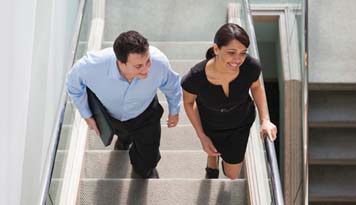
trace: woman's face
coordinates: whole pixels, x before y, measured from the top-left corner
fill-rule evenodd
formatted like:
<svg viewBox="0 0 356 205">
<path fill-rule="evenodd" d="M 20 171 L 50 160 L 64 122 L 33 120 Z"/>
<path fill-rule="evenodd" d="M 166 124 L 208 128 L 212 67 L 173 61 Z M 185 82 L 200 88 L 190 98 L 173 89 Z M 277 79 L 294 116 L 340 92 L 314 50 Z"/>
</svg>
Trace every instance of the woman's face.
<svg viewBox="0 0 356 205">
<path fill-rule="evenodd" d="M 220 48 L 215 44 L 214 45 L 214 51 L 216 55 L 216 58 L 220 66 L 228 71 L 237 71 L 244 61 L 245 61 L 247 52 L 247 48 L 241 43 L 237 40 L 234 39 L 227 45 Z"/>
</svg>

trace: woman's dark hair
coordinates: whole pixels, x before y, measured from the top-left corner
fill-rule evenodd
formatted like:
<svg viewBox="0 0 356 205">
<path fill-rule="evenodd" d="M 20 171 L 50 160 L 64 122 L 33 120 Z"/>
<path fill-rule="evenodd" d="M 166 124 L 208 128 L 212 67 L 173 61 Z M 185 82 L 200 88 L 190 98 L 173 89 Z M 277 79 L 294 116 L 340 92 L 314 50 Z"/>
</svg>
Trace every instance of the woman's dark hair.
<svg viewBox="0 0 356 205">
<path fill-rule="evenodd" d="M 143 54 L 147 52 L 149 45 L 147 39 L 141 35 L 141 34 L 136 31 L 128 31 L 120 34 L 116 39 L 113 45 L 113 49 L 115 53 L 117 60 L 119 60 L 123 63 L 127 62 L 128 55 L 131 53 Z"/>
<path fill-rule="evenodd" d="M 227 23 L 220 27 L 216 34 L 215 33 L 214 41 L 217 45 L 219 49 L 220 48 L 227 45 L 233 40 L 237 40 L 241 43 L 242 43 L 247 49 L 250 43 L 249 38 L 249 37 L 247 33 L 243 28 L 236 24 L 231 23 Z M 215 55 L 213 47 L 211 47 L 207 50 L 206 55 L 206 59 L 208 60 L 214 57 L 215 57 Z"/>
</svg>

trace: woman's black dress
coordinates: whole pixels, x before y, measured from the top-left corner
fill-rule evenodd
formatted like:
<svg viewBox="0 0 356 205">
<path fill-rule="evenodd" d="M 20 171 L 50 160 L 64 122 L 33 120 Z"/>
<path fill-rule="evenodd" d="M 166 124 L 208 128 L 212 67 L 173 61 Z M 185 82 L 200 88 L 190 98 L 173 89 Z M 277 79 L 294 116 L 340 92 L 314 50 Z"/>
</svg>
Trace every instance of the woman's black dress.
<svg viewBox="0 0 356 205">
<path fill-rule="evenodd" d="M 208 81 L 205 70 L 207 59 L 195 65 L 182 79 L 181 85 L 185 91 L 197 95 L 196 102 L 198 107 L 200 118 L 204 132 L 211 140 L 225 162 L 233 164 L 239 163 L 243 161 L 249 136 L 250 128 L 254 121 L 255 117 L 255 106 L 249 94 L 249 88 L 259 77 L 261 70 L 261 66 L 257 60 L 247 55 L 245 62 L 240 67 L 239 75 L 229 83 L 229 97 L 226 96 L 221 85 L 214 85 Z"/>
</svg>

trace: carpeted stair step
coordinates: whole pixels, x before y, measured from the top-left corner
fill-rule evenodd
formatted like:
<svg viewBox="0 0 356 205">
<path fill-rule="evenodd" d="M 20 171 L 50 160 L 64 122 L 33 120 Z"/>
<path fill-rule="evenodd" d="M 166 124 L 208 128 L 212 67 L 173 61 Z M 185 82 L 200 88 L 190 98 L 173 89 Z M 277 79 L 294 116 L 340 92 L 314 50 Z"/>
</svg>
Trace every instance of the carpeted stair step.
<svg viewBox="0 0 356 205">
<path fill-rule="evenodd" d="M 348 165 L 352 164 L 356 165 L 356 128 L 312 128 L 309 132 L 310 151 L 309 152 L 310 164 L 333 164 Z"/>
<path fill-rule="evenodd" d="M 183 60 L 197 62 L 201 60 L 201 59 L 205 59 L 205 54 L 207 50 L 213 44 L 208 41 L 187 41 L 185 42 L 148 42 L 152 45 L 158 48 L 167 56 L 171 63 L 175 60 Z M 80 41 L 78 46 L 77 57 L 86 55 L 87 45 L 87 41 Z M 113 42 L 104 42 L 101 48 L 107 48 L 113 46 Z M 188 63 L 188 67 L 179 65 L 178 68 L 190 68 L 193 63 Z M 177 66 L 171 65 L 175 71 Z M 189 52 L 186 51 L 189 50 Z"/>
<path fill-rule="evenodd" d="M 201 150 L 201 145 L 193 127 L 189 125 L 179 125 L 173 128 L 169 128 L 165 126 L 162 126 L 161 138 L 161 142 L 160 149 L 163 150 Z M 113 150 L 117 138 L 115 136 L 111 145 L 107 147 L 103 145 L 100 138 L 92 131 L 90 131 L 87 142 L 87 150 Z"/>
<path fill-rule="evenodd" d="M 311 202 L 352 202 L 356 204 L 356 179 L 355 175 L 356 171 L 356 166 L 346 166 L 324 165 L 310 165 L 309 170 L 310 181 L 309 198 Z"/>
<path fill-rule="evenodd" d="M 179 116 L 179 120 L 178 124 L 181 125 L 186 125 L 190 124 L 190 122 L 184 110 L 183 104 L 182 104 L 180 109 Z M 169 111 L 168 107 L 168 103 L 165 101 L 160 101 L 160 103 L 164 109 L 164 112 L 161 119 L 161 123 L 162 125 L 166 125 L 166 119 L 167 121 Z"/>
<path fill-rule="evenodd" d="M 201 59 L 205 58 L 205 54 L 208 48 L 212 46 L 212 42 L 210 41 L 192 41 L 170 42 L 162 42 L 152 41 L 154 42 L 149 42 L 149 44 L 158 48 L 167 56 L 169 60 L 184 59 L 190 60 L 193 59 Z M 107 42 L 103 42 L 102 47 L 105 48 L 114 46 L 112 41 L 105 41 Z"/>
<path fill-rule="evenodd" d="M 155 0 L 147 1 L 143 0 L 127 1 L 107 0 L 106 3 L 104 34 L 104 41 L 113 41 L 119 33 L 129 30 L 136 30 L 140 32 L 151 41 L 211 41 L 216 31 L 222 24 L 226 23 L 226 16 L 227 6 L 230 0 L 195 0 L 177 1 Z"/>
<path fill-rule="evenodd" d="M 215 205 L 219 204 L 230 205 L 242 205 L 247 204 L 246 193 L 247 182 L 243 179 L 235 180 L 234 181 L 221 179 L 213 180 L 187 179 L 152 179 L 148 180 L 136 179 L 82 179 L 80 183 L 80 197 L 77 204 L 89 205 L 94 204 L 116 205 L 119 204 L 142 205 L 183 205 Z"/>
<path fill-rule="evenodd" d="M 353 91 L 310 91 L 309 94 L 310 98 L 309 105 L 310 105 L 309 112 L 309 122 L 313 125 L 310 127 L 317 127 L 314 125 L 318 125 L 325 127 L 329 126 L 334 127 L 342 127 L 344 124 L 344 127 L 356 127 L 356 93 Z"/>
<path fill-rule="evenodd" d="M 353 202 L 313 202 L 309 203 L 309 205 L 355 205 L 355 203 Z"/>
<path fill-rule="evenodd" d="M 161 153 L 161 159 L 157 167 L 158 172 L 161 179 L 170 178 L 180 178 L 201 179 L 205 179 L 205 171 L 207 155 L 206 153 L 200 150 L 191 151 L 183 150 L 179 151 L 173 150 L 169 151 L 164 149 Z M 130 178 L 136 176 L 132 174 L 132 169 L 129 158 L 128 151 L 117 151 L 102 150 L 98 151 L 86 151 L 84 159 L 84 165 L 81 178 Z M 219 177 L 223 178 L 223 174 L 221 172 Z"/>
</svg>

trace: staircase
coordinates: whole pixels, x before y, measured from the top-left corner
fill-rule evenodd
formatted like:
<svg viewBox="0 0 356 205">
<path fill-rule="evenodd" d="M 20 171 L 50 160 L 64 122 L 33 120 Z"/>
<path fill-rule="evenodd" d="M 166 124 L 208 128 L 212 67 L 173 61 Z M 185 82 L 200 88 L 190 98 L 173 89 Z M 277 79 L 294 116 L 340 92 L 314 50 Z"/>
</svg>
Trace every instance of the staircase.
<svg viewBox="0 0 356 205">
<path fill-rule="evenodd" d="M 132 178 L 132 170 L 127 151 L 113 151 L 113 144 L 107 148 L 103 147 L 97 136 L 91 132 L 88 137 L 87 148 L 84 161 L 80 185 L 80 195 L 78 199 L 78 204 L 169 204 L 246 204 L 245 193 L 246 179 L 240 179 L 232 181 L 227 179 L 222 178 L 214 180 L 208 180 L 204 179 L 204 171 L 206 160 L 206 154 L 201 150 L 199 141 L 195 136 L 193 128 L 189 125 L 182 122 L 175 128 L 169 129 L 162 125 L 161 153 L 162 157 L 157 168 L 160 178 L 146 180 L 142 179 Z"/>
<path fill-rule="evenodd" d="M 343 204 L 356 203 L 356 108 L 356 91 L 334 90 L 328 90 L 320 89 L 318 90 L 311 90 L 309 93 L 310 104 L 309 113 L 309 156 L 310 196 L 310 200 L 311 204 Z"/>
<path fill-rule="evenodd" d="M 182 107 L 180 111 L 180 120 L 178 126 L 174 128 L 167 128 L 165 122 L 167 115 L 168 105 L 163 95 L 160 91 L 158 94 L 160 102 L 165 110 L 162 119 L 161 153 L 162 157 L 157 168 L 160 178 L 147 180 L 136 178 L 132 173 L 132 169 L 127 151 L 113 151 L 114 140 L 111 146 L 104 147 L 97 136 L 92 132 L 89 133 L 84 158 L 77 204 L 153 204 L 157 205 L 176 204 L 247 204 L 247 184 L 246 179 L 230 180 L 223 177 L 221 172 L 219 179 L 209 180 L 205 178 L 205 171 L 207 155 L 202 151 L 200 143 Z M 170 60 L 172 68 L 182 76 L 195 64 L 204 58 L 205 52 L 210 45 L 215 32 L 220 25 L 226 22 L 227 1 L 205 1 L 201 0 L 181 1 L 170 1 L 160 0 L 146 1 L 142 0 L 134 1 L 127 1 L 107 0 L 106 4 L 104 37 L 102 48 L 111 47 L 113 41 L 119 33 L 132 29 L 137 30 L 147 37 L 151 45 L 155 46 L 165 53 Z M 213 12 L 215 17 L 210 17 Z M 202 15 L 195 15 L 197 12 Z"/>
<path fill-rule="evenodd" d="M 355 45 L 356 41 L 354 37 L 356 30 L 356 14 L 354 10 L 356 2 L 345 0 L 336 1 L 328 0 L 313 0 L 308 3 L 309 11 L 309 29 L 308 33 L 309 43 L 309 56 L 310 61 L 309 70 L 309 200 L 311 205 L 343 205 L 356 204 L 356 91 L 356 61 L 354 57 L 356 54 L 356 49 L 351 45 Z M 340 35 L 334 32 L 343 28 L 343 34 Z M 330 25 L 335 25 L 331 31 Z"/>
<path fill-rule="evenodd" d="M 234 180 L 229 180 L 220 173 L 220 179 L 205 179 L 205 171 L 207 155 L 202 151 L 200 143 L 182 107 L 180 111 L 180 120 L 178 126 L 174 128 L 167 128 L 165 124 L 167 116 L 168 105 L 163 94 L 158 90 L 158 98 L 165 110 L 161 122 L 162 126 L 161 147 L 161 160 L 158 165 L 159 179 L 141 179 L 132 173 L 132 169 L 127 151 L 117 151 L 113 149 L 116 137 L 111 146 L 104 147 L 99 138 L 91 131 L 87 132 L 87 127 L 69 99 L 67 105 L 54 167 L 54 171 L 46 204 L 127 204 L 205 204 L 272 204 L 272 191 L 269 183 L 270 179 L 267 170 L 268 166 L 262 143 L 258 135 L 259 125 L 253 125 L 246 155 L 245 171 L 243 168 L 241 178 Z M 111 47 L 114 40 L 120 32 L 131 30 L 138 30 L 149 40 L 150 44 L 157 47 L 167 55 L 170 60 L 172 68 L 182 76 L 195 64 L 203 59 L 206 51 L 212 45 L 211 40 L 219 27 L 226 22 L 228 3 L 242 3 L 242 1 L 224 0 L 192 0 L 181 2 L 176 1 L 154 0 L 150 1 L 138 0 L 134 2 L 111 0 L 87 0 L 76 54 L 76 60 L 83 56 L 87 50 L 95 50 L 100 48 Z M 100 30 L 105 21 L 104 31 Z"/>
</svg>

